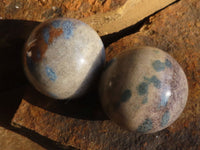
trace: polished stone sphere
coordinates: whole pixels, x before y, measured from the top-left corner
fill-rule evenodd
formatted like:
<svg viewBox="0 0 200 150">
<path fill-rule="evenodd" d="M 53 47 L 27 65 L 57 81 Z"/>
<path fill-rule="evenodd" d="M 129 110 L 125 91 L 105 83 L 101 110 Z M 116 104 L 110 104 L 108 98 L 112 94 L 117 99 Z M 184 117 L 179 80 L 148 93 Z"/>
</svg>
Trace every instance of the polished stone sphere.
<svg viewBox="0 0 200 150">
<path fill-rule="evenodd" d="M 179 116 L 183 110 L 186 104 L 188 95 L 188 85 L 186 76 L 179 64 L 168 54 L 165 52 L 156 48 L 148 47 L 141 47 L 134 49 L 125 51 L 108 62 L 106 66 L 101 79 L 100 88 L 101 104 L 108 117 L 122 127 L 128 130 L 143 133 L 152 133 L 164 129 L 174 122 Z"/>
<path fill-rule="evenodd" d="M 93 81 L 98 74 L 104 64 L 105 56 L 105 52 L 103 44 L 98 34 L 88 25 L 80 21 L 73 19 L 61 18 L 56 19 L 52 19 L 42 23 L 34 29 L 27 41 L 23 53 L 23 61 L 25 73 L 30 82 L 36 89 L 45 95 L 57 99 L 63 99 L 74 98 L 79 96 L 85 93 L 90 87 Z"/>
</svg>

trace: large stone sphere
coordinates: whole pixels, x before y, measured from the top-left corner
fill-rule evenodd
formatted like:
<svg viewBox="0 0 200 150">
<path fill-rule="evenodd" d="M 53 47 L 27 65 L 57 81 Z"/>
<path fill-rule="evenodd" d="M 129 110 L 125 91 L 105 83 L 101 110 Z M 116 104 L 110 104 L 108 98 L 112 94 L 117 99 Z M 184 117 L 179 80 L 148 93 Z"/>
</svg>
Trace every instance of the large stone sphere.
<svg viewBox="0 0 200 150">
<path fill-rule="evenodd" d="M 188 85 L 186 76 L 179 64 L 168 54 L 165 52 L 156 48 L 148 47 L 141 47 L 123 52 L 108 63 L 103 73 L 100 85 L 101 104 L 108 117 L 122 127 L 129 130 L 144 133 L 152 133 L 164 129 L 174 122 L 179 116 L 185 107 L 188 95 Z"/>
<path fill-rule="evenodd" d="M 23 56 L 23 61 L 25 73 L 30 81 L 36 89 L 45 95 L 57 99 L 62 99 L 73 98 L 81 95 L 85 93 L 91 85 L 94 79 L 104 64 L 105 57 L 105 53 L 103 43 L 98 35 L 91 27 L 84 23 L 74 19 L 61 18 L 57 19 L 53 19 L 42 23 L 34 29 L 25 45 Z"/>
</svg>

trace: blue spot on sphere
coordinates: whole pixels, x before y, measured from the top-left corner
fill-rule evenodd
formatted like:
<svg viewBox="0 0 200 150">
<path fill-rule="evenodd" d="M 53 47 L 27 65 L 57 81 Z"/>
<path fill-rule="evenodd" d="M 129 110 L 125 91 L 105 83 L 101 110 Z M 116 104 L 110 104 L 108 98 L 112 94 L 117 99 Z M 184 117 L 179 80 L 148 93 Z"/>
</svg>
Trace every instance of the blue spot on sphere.
<svg viewBox="0 0 200 150">
<path fill-rule="evenodd" d="M 137 131 L 141 133 L 145 133 L 151 130 L 153 125 L 152 124 L 152 120 L 148 118 L 138 127 Z"/>
<path fill-rule="evenodd" d="M 52 26 L 55 28 L 59 28 L 61 23 L 61 20 L 56 20 L 52 22 Z"/>
<path fill-rule="evenodd" d="M 158 88 L 158 90 L 161 86 L 161 82 L 156 76 L 152 76 L 151 81 L 153 83 L 154 87 Z"/>
<path fill-rule="evenodd" d="M 53 69 L 47 66 L 46 66 L 45 70 L 46 74 L 51 81 L 55 81 L 57 78 L 56 74 L 53 70 Z"/>
<path fill-rule="evenodd" d="M 170 118 L 170 114 L 169 111 L 166 111 L 162 117 L 161 126 L 163 127 L 167 125 Z"/>
<path fill-rule="evenodd" d="M 122 93 L 120 101 L 122 102 L 126 102 L 127 101 L 131 98 L 132 94 L 131 90 L 128 89 L 126 90 Z"/>
<path fill-rule="evenodd" d="M 173 67 L 172 66 L 172 63 L 167 59 L 165 61 L 165 65 L 169 68 Z"/>
<path fill-rule="evenodd" d="M 148 84 L 146 82 L 142 82 L 138 87 L 137 89 L 139 94 L 140 95 L 144 95 L 148 93 Z"/>
<path fill-rule="evenodd" d="M 48 44 L 49 38 L 50 37 L 49 28 L 47 26 L 45 29 L 44 27 L 43 33 L 43 37 L 46 44 Z"/>
<path fill-rule="evenodd" d="M 72 22 L 68 20 L 66 21 L 64 21 L 62 25 L 62 26 L 64 33 L 64 37 L 65 39 L 69 39 L 73 34 L 74 27 Z"/>
<path fill-rule="evenodd" d="M 156 76 L 152 76 L 151 78 L 144 77 L 144 81 L 145 79 L 148 83 L 148 84 L 152 83 L 154 86 L 155 87 L 159 89 L 161 86 L 161 82 Z"/>
<path fill-rule="evenodd" d="M 126 102 L 131 98 L 132 94 L 131 90 L 128 89 L 124 91 L 121 96 L 119 101 L 118 101 L 114 104 L 114 108 L 117 109 L 119 108 L 121 103 L 125 103 Z"/>
<path fill-rule="evenodd" d="M 154 61 L 152 65 L 154 66 L 152 67 L 156 70 L 155 71 L 159 72 L 164 70 L 165 68 L 165 63 L 163 63 L 159 60 L 155 60 L 157 61 Z"/>
</svg>

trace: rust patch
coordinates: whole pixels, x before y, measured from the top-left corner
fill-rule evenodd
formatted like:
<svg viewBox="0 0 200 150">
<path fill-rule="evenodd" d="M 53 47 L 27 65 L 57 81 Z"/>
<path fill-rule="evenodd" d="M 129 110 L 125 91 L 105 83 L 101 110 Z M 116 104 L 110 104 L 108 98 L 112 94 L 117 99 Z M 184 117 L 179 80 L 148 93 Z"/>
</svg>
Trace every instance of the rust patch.
<svg viewBox="0 0 200 150">
<path fill-rule="evenodd" d="M 53 27 L 50 29 L 50 34 L 49 43 L 52 43 L 54 39 L 55 39 L 61 35 L 63 34 L 63 30 L 60 28 L 57 29 Z"/>
<path fill-rule="evenodd" d="M 27 51 L 27 52 L 31 52 L 32 53 L 31 57 L 33 61 L 33 62 L 37 62 L 41 61 L 44 56 L 45 53 L 48 48 L 48 46 L 45 42 L 43 38 L 39 37 L 35 39 L 37 39 L 37 44 L 36 44 L 33 46 L 28 50 Z"/>
<path fill-rule="evenodd" d="M 26 63 L 26 57 L 27 53 L 30 53 L 31 51 L 31 58 L 33 61 L 34 62 L 38 62 L 42 60 L 44 56 L 47 49 L 48 49 L 48 45 L 50 44 L 54 41 L 53 40 L 60 36 L 62 33 L 63 35 L 63 30 L 60 28 L 57 29 L 51 26 L 48 31 L 49 33 L 49 35 L 48 44 L 46 43 L 44 37 L 39 33 L 43 33 L 41 31 L 43 28 L 38 31 L 37 30 L 37 35 L 34 37 L 32 38 L 36 40 L 31 43 L 30 44 L 31 45 L 26 45 L 25 50 L 24 60 L 25 60 L 24 62 Z M 30 43 L 26 43 L 28 44 Z"/>
</svg>

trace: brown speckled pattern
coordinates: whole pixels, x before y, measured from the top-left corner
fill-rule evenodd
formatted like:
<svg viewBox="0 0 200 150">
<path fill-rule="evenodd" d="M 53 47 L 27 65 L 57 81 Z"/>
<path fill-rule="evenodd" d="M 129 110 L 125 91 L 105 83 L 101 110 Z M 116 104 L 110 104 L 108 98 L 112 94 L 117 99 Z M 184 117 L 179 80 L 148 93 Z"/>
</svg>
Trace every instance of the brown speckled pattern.
<svg viewBox="0 0 200 150">
<path fill-rule="evenodd" d="M 169 55 L 163 51 L 156 48 L 148 47 L 143 47 L 126 51 L 111 60 L 106 67 L 101 79 L 100 90 L 101 102 L 104 110 L 111 119 L 121 126 L 129 130 L 136 131 L 143 133 L 152 133 L 164 129 L 175 121 L 179 116 L 185 107 L 188 95 L 188 83 L 184 72 L 177 62 Z"/>
</svg>

